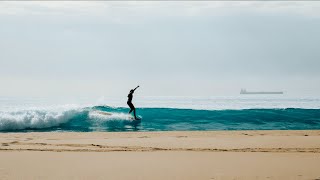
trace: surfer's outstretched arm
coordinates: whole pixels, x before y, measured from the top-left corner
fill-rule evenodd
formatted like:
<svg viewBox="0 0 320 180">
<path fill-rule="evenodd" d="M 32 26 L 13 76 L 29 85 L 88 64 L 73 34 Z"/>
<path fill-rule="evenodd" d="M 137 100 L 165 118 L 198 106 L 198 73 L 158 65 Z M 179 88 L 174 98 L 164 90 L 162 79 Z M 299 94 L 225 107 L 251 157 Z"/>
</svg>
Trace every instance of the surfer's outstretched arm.
<svg viewBox="0 0 320 180">
<path fill-rule="evenodd" d="M 132 90 L 135 91 L 138 87 L 139 89 L 139 84 L 135 89 Z"/>
</svg>

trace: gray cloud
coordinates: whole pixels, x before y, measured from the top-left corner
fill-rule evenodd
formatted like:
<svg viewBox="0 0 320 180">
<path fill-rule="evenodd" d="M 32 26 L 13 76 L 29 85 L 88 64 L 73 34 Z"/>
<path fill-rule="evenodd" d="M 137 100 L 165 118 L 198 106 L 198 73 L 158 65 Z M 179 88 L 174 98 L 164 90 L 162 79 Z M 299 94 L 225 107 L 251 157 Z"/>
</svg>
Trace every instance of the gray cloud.
<svg viewBox="0 0 320 180">
<path fill-rule="evenodd" d="M 144 95 L 228 95 L 237 94 L 240 88 L 283 90 L 295 94 L 308 94 L 318 95 L 319 90 L 320 74 L 318 70 L 320 54 L 318 50 L 320 39 L 320 21 L 318 11 L 320 3 L 314 2 L 200 2 L 158 2 L 154 3 L 126 2 L 121 3 L 103 2 L 44 2 L 17 2 L 13 3 L 1 2 L 0 9 L 8 8 L 10 10 L 0 12 L 0 47 L 3 51 L 0 55 L 0 79 L 3 85 L 1 95 L 102 95 L 119 96 L 126 93 L 127 89 L 139 83 L 144 87 Z"/>
</svg>

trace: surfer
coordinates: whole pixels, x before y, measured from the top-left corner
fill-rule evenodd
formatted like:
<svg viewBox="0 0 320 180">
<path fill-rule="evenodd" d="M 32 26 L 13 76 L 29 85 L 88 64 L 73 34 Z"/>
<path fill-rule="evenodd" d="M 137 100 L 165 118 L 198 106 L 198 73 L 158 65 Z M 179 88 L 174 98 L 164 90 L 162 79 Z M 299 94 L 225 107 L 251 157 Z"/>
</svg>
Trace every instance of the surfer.
<svg viewBox="0 0 320 180">
<path fill-rule="evenodd" d="M 134 92 L 139 86 L 138 85 L 135 89 L 131 89 L 128 95 L 128 99 L 127 103 L 130 108 L 129 114 L 133 111 L 134 112 L 134 116 L 135 120 L 139 120 L 136 116 L 136 111 L 134 105 L 132 103 L 133 94 Z"/>
</svg>

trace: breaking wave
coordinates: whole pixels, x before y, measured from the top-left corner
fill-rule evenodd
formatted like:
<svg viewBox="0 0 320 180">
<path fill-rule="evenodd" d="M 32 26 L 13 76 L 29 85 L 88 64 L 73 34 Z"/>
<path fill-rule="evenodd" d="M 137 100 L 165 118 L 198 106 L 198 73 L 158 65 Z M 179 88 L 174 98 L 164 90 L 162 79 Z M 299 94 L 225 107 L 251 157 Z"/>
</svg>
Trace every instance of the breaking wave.
<svg viewBox="0 0 320 180">
<path fill-rule="evenodd" d="M 139 121 L 132 120 L 132 115 L 128 114 L 128 108 L 120 108 L 105 106 L 91 106 L 87 107 L 39 108 L 26 109 L 0 110 L 0 132 L 18 132 L 41 131 L 138 131 L 160 131 L 183 130 L 273 130 L 302 129 L 320 129 L 320 109 L 297 109 L 293 108 L 277 109 L 253 109 L 231 110 L 201 110 L 187 109 L 165 108 L 137 108 L 137 114 L 143 119 Z"/>
<path fill-rule="evenodd" d="M 81 115 L 84 111 L 80 109 L 56 110 L 52 110 L 46 109 L 48 110 L 20 110 L 5 112 L 0 112 L 0 130 L 10 130 L 31 129 L 35 129 L 48 128 L 58 126 L 64 123 L 66 123 L 70 120 L 77 117 L 77 116 Z"/>
</svg>

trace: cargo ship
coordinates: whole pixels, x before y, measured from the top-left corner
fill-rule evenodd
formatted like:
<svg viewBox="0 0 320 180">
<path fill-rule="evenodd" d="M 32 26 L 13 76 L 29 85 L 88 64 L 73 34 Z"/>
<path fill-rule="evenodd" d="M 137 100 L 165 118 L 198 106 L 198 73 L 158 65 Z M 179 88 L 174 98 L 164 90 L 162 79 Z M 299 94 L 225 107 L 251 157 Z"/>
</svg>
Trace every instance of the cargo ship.
<svg viewBox="0 0 320 180">
<path fill-rule="evenodd" d="M 241 89 L 240 94 L 283 94 L 283 92 L 282 91 L 278 91 L 270 92 L 266 91 L 252 92 L 246 91 L 246 89 Z"/>
</svg>

